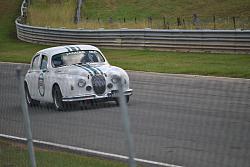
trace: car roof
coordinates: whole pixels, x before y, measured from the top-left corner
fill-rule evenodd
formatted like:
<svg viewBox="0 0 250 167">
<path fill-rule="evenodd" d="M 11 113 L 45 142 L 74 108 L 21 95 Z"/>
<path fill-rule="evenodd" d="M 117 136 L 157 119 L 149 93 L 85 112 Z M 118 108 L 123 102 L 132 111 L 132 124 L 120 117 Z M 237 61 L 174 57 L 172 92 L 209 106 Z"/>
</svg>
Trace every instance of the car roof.
<svg viewBox="0 0 250 167">
<path fill-rule="evenodd" d="M 64 46 L 60 46 L 47 48 L 39 51 L 38 53 L 41 54 L 39 53 L 46 54 L 48 56 L 53 56 L 53 55 L 62 53 L 67 52 L 71 52 L 83 50 L 96 50 L 100 51 L 97 47 L 90 45 L 66 45 Z"/>
</svg>

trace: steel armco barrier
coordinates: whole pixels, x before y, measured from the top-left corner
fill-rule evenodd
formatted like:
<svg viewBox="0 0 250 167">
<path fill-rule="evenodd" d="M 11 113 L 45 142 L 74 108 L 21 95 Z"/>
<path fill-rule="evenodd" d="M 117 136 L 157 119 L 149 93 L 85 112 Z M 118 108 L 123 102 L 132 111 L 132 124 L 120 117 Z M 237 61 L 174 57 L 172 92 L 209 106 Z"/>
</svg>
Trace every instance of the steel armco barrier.
<svg viewBox="0 0 250 167">
<path fill-rule="evenodd" d="M 101 29 L 94 30 L 78 29 L 61 29 L 31 26 L 22 24 L 18 18 L 16 21 L 17 35 L 19 39 L 28 42 L 49 45 L 79 44 L 91 44 L 99 47 L 108 48 L 124 48 L 147 49 L 171 51 L 198 52 L 218 52 L 241 53 L 250 53 L 250 30 L 167 30 L 145 29 L 115 29 L 111 30 Z"/>
</svg>

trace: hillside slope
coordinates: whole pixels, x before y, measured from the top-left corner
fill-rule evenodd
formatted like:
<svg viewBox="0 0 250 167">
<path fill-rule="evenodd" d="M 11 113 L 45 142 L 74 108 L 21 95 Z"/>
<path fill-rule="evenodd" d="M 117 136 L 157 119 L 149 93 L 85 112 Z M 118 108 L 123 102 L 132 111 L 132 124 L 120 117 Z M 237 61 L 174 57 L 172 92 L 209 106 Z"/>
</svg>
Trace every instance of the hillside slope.
<svg viewBox="0 0 250 167">
<path fill-rule="evenodd" d="M 17 62 L 26 62 L 24 63 L 30 62 L 32 55 L 37 51 L 43 48 L 45 48 L 45 46 L 32 44 L 23 42 L 17 39 L 16 34 L 15 20 L 20 14 L 20 8 L 22 1 L 23 0 L 12 0 L 4 1 L 6 0 L 1 0 L 0 3 L 1 8 L 0 9 L 0 61 Z"/>
<path fill-rule="evenodd" d="M 233 16 L 250 16 L 250 1 L 248 0 L 213 0 L 151 0 L 102 0 L 104 1 L 96 0 L 86 0 L 85 5 L 83 9 L 84 15 L 92 18 L 96 18 L 100 17 L 105 18 L 112 17 L 116 18 L 123 17 L 132 17 L 145 18 L 149 16 L 156 17 L 164 17 L 191 16 L 195 13 L 201 16 L 212 16 L 214 15 L 222 17 Z"/>
<path fill-rule="evenodd" d="M 148 27 L 153 28 L 168 28 L 173 29 L 178 28 L 191 29 L 196 28 L 192 26 L 193 14 L 197 14 L 201 22 L 201 29 L 214 29 L 214 16 L 216 16 L 216 28 L 221 29 L 233 29 L 234 27 L 241 28 L 250 28 L 250 0 L 220 0 L 222 1 L 213 0 L 135 0 L 84 0 L 84 5 L 82 8 L 82 20 L 81 24 L 75 25 L 73 21 L 74 19 L 76 4 L 76 0 L 33 0 L 29 10 L 28 23 L 32 25 L 41 26 L 58 27 L 94 29 L 102 27 L 107 28 L 144 28 Z M 177 17 L 180 17 L 181 26 L 176 26 Z M 236 26 L 234 26 L 232 17 L 236 17 Z M 152 23 L 149 23 L 149 18 L 152 19 Z"/>
<path fill-rule="evenodd" d="M 29 7 L 28 18 L 28 24 L 39 26 L 58 27 L 70 27 L 75 24 L 74 23 L 73 19 L 74 20 L 76 4 L 76 0 L 33 0 L 31 6 Z"/>
<path fill-rule="evenodd" d="M 0 1 L 0 7 L 1 5 L 0 12 L 0 26 L 1 24 L 0 29 L 0 42 L 7 41 L 5 40 L 9 41 L 9 39 L 16 39 L 15 27 L 15 23 L 14 22 L 16 18 L 19 14 L 19 7 L 21 4 L 21 0 L 11 0 L 7 1 Z"/>
</svg>

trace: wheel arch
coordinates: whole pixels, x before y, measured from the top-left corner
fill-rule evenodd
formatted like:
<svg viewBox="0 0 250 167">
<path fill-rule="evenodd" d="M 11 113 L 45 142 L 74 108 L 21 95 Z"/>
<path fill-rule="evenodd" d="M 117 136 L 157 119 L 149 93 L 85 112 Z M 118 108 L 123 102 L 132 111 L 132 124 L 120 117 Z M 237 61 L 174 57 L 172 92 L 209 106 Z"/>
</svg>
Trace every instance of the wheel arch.
<svg viewBox="0 0 250 167">
<path fill-rule="evenodd" d="M 58 83 L 56 81 L 54 84 L 53 82 L 51 94 L 53 98 L 53 93 L 56 86 L 58 86 L 60 90 L 61 90 L 61 89 Z"/>
<path fill-rule="evenodd" d="M 28 82 L 25 80 L 24 81 L 24 88 L 27 88 L 30 93 L 30 90 Z"/>
<path fill-rule="evenodd" d="M 64 109 L 64 104 L 62 100 L 61 88 L 60 88 L 59 84 L 55 82 L 52 87 L 52 91 L 51 92 L 54 104 L 56 110 L 61 111 L 65 110 Z M 54 95 L 54 91 L 58 88 L 59 90 L 61 95 L 60 96 L 61 98 L 60 99 L 61 99 L 59 103 L 57 99 L 58 97 L 58 95 L 56 92 Z M 57 97 L 55 97 L 56 95 Z"/>
</svg>

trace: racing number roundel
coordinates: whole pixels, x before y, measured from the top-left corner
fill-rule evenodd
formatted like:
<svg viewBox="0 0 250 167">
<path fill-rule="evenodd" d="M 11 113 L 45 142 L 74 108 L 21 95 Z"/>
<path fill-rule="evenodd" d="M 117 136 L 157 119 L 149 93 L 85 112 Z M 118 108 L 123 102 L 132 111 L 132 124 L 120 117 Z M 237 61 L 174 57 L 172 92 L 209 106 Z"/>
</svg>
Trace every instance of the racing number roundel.
<svg viewBox="0 0 250 167">
<path fill-rule="evenodd" d="M 41 96 L 44 96 L 45 92 L 45 86 L 44 79 L 44 75 L 42 72 L 39 76 L 38 81 L 38 89 Z"/>
</svg>

